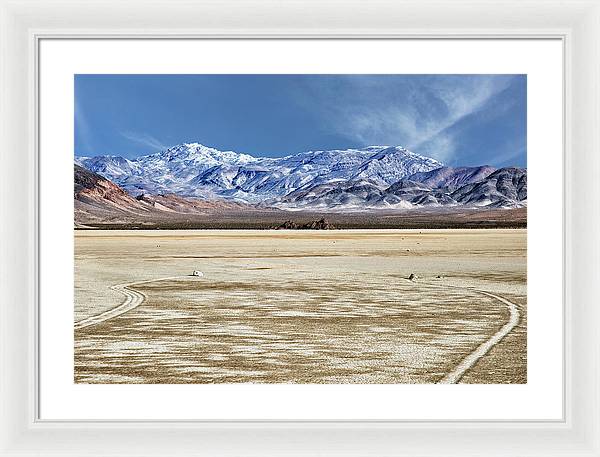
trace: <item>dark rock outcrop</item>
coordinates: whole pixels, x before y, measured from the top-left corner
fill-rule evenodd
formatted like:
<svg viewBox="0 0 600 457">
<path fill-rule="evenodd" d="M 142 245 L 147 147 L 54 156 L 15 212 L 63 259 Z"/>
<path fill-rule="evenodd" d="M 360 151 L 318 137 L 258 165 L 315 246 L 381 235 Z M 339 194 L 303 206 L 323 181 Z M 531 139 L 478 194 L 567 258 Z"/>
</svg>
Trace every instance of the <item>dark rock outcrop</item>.
<svg viewBox="0 0 600 457">
<path fill-rule="evenodd" d="M 281 224 L 282 225 L 272 227 L 273 229 L 280 230 L 332 230 L 336 228 L 322 217 L 321 219 L 313 221 L 303 224 L 299 224 L 291 220 L 288 220 Z"/>
<path fill-rule="evenodd" d="M 273 229 L 282 230 L 295 230 L 300 228 L 297 223 L 294 222 L 290 220 L 288 220 L 281 224 L 281 225 L 273 227 Z"/>
<path fill-rule="evenodd" d="M 321 218 L 321 219 L 317 221 L 313 221 L 307 224 L 306 224 L 302 227 L 303 229 L 318 230 L 330 230 L 335 229 L 335 227 L 324 219 L 325 218 Z"/>
</svg>

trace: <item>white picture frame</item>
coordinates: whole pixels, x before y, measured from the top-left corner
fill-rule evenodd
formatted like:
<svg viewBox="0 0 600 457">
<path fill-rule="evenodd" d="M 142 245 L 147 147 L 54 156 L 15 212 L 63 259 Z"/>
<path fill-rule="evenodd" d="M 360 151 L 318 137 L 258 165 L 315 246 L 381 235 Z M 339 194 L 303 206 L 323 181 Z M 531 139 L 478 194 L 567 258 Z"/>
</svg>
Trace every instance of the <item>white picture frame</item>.
<svg viewBox="0 0 600 457">
<path fill-rule="evenodd" d="M 600 346 L 598 294 L 600 272 L 599 215 L 600 141 L 600 0 L 566 2 L 531 0 L 437 2 L 428 0 L 359 2 L 330 0 L 295 2 L 268 0 L 192 2 L 182 0 L 77 2 L 52 0 L 0 1 L 0 127 L 2 223 L 0 227 L 2 244 L 0 284 L 0 448 L 2 455 L 333 455 L 465 455 L 600 456 Z M 42 38 L 107 38 L 347 38 L 352 39 L 401 38 L 558 38 L 564 42 L 564 169 L 564 276 L 565 342 L 564 357 L 565 415 L 561 421 L 320 421 L 279 422 L 275 421 L 40 421 L 37 409 L 38 195 L 37 49 Z"/>
</svg>

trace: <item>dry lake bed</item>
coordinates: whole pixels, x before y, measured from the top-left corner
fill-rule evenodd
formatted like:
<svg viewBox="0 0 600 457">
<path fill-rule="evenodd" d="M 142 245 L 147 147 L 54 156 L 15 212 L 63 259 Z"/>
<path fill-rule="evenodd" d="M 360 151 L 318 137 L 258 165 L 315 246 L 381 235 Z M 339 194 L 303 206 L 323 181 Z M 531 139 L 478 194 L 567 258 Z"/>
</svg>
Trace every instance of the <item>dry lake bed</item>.
<svg viewBox="0 0 600 457">
<path fill-rule="evenodd" d="M 476 383 L 526 383 L 526 229 L 469 230 L 344 230 L 322 231 L 221 230 L 156 230 L 144 231 L 92 230 L 75 232 L 75 383 L 426 383 L 449 382 Z M 202 271 L 202 276 L 190 276 L 194 270 Z"/>
</svg>

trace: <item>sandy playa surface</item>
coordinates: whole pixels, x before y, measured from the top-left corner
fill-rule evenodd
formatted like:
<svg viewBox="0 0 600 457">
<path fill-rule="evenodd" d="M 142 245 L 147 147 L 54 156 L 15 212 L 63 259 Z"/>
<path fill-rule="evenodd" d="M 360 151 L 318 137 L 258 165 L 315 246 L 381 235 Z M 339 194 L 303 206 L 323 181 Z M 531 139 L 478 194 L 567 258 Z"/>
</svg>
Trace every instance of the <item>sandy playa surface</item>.
<svg viewBox="0 0 600 457">
<path fill-rule="evenodd" d="M 226 382 L 361 383 L 429 383 L 438 382 L 515 317 L 506 304 L 485 291 L 516 305 L 519 323 L 460 376 L 460 383 L 526 383 L 526 230 L 489 230 L 375 230 L 289 231 L 200 230 L 196 231 L 75 231 L 75 323 L 94 323 L 75 330 L 75 381 L 82 383 L 219 383 Z M 124 289 L 129 291 L 134 308 L 114 312 L 127 298 Z M 195 269 L 205 274 L 199 278 L 189 276 Z M 418 276 L 413 282 L 407 279 L 411 273 Z"/>
</svg>

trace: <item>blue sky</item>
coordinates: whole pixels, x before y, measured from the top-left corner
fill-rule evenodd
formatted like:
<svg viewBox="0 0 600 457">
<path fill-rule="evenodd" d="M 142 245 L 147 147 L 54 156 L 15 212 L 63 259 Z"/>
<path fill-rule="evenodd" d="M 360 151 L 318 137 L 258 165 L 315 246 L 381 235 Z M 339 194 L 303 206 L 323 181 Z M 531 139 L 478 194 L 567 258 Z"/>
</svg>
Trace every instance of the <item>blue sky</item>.
<svg viewBox="0 0 600 457">
<path fill-rule="evenodd" d="M 449 165 L 526 166 L 526 75 L 75 75 L 75 152 L 77 156 L 118 155 L 130 158 L 159 151 L 183 142 L 196 142 L 222 150 L 231 150 L 258 156 L 278 157 L 304 151 L 382 145 L 401 145 L 421 154 L 435 158 Z"/>
</svg>

